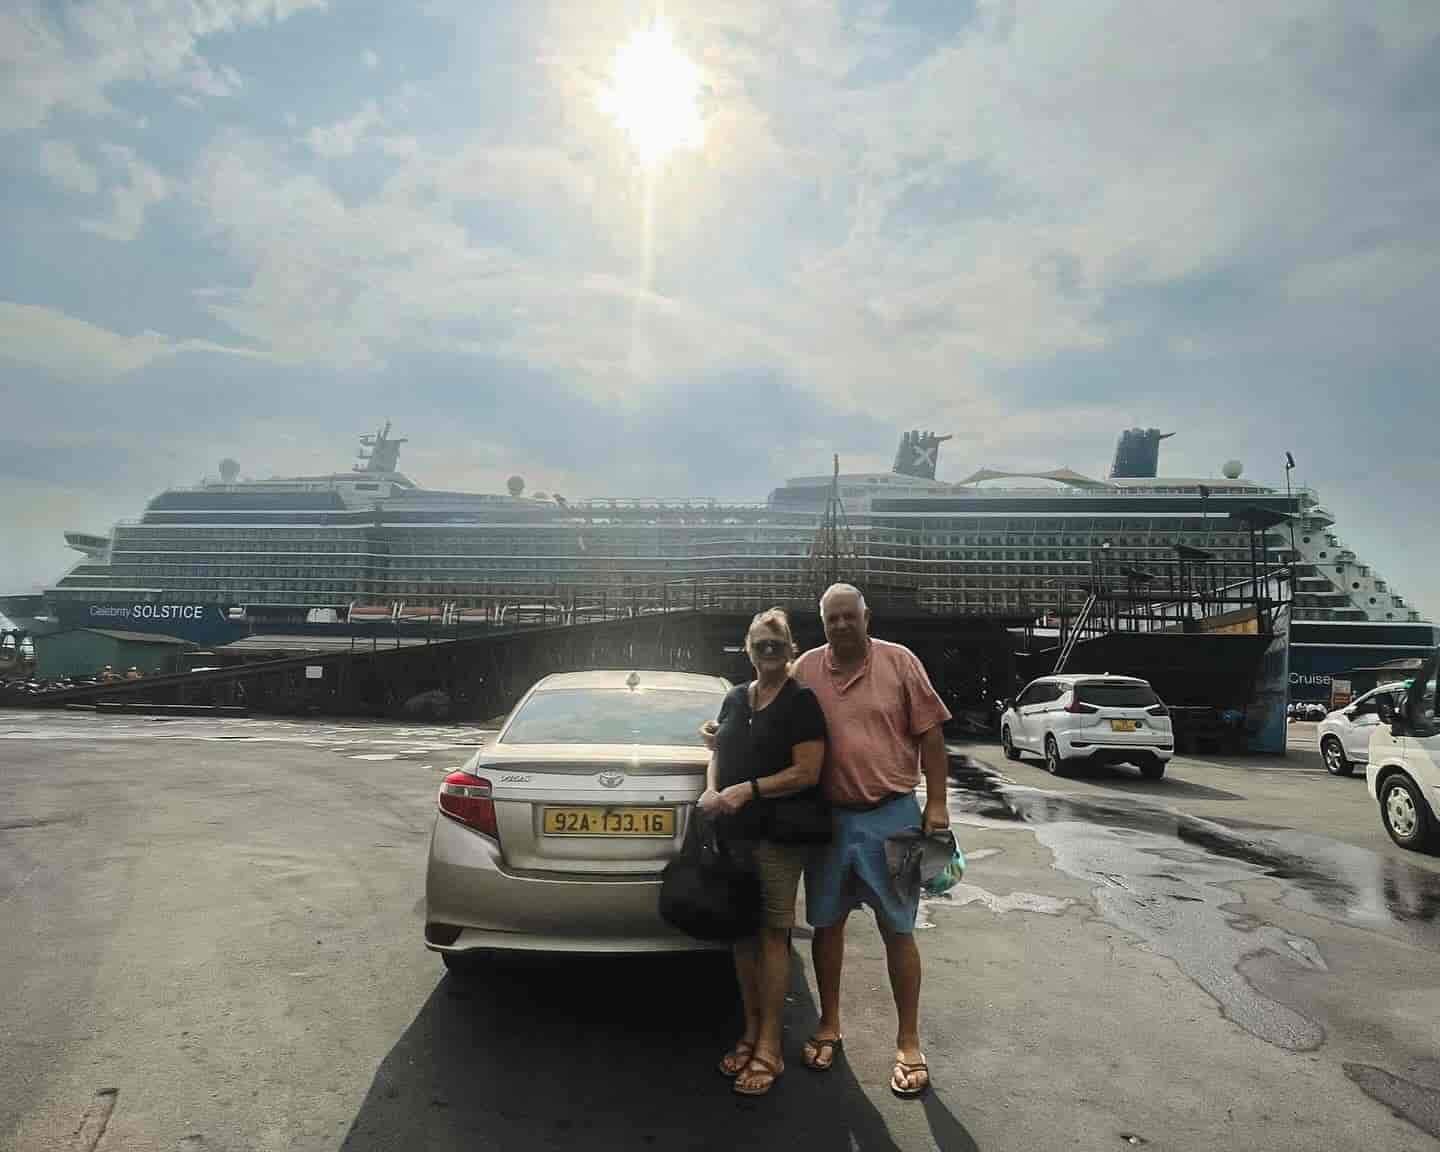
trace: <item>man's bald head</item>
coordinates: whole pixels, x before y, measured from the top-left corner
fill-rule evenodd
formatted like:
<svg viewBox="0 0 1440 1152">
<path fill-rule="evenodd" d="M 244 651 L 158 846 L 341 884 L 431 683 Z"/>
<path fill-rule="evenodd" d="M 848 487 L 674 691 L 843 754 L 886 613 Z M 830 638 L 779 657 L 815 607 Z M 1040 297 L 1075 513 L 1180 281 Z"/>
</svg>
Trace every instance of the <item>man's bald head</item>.
<svg viewBox="0 0 1440 1152">
<path fill-rule="evenodd" d="M 828 587 L 821 596 L 819 605 L 821 618 L 825 617 L 827 605 L 834 597 L 839 596 L 853 597 L 860 613 L 867 612 L 867 606 L 862 592 L 854 585 L 847 583 L 835 583 Z"/>
<path fill-rule="evenodd" d="M 870 614 L 861 591 L 851 584 L 839 583 L 829 586 L 821 597 L 820 613 L 827 641 L 836 657 L 843 661 L 863 659 L 868 647 L 868 629 Z"/>
</svg>

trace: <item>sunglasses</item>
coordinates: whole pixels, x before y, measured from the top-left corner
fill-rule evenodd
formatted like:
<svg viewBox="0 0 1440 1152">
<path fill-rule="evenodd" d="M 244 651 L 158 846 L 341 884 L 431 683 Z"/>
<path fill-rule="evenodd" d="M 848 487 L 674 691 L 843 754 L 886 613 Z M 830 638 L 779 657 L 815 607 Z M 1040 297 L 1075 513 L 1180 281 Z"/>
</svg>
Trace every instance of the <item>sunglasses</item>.
<svg viewBox="0 0 1440 1152">
<path fill-rule="evenodd" d="M 786 654 L 789 646 L 785 641 L 774 639 L 762 639 L 751 642 L 750 647 L 753 654 L 764 656 L 773 656 Z"/>
</svg>

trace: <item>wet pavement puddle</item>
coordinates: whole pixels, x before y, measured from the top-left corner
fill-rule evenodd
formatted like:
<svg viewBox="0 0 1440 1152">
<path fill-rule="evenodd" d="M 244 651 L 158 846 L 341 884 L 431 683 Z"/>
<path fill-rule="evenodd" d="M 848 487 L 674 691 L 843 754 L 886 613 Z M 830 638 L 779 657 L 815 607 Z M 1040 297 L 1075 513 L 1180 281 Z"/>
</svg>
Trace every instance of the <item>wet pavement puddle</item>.
<svg viewBox="0 0 1440 1152">
<path fill-rule="evenodd" d="M 1376 931 L 1431 949 L 1440 947 L 1440 874 L 1321 837 L 1249 822 L 1204 820 L 1140 801 L 1076 796 L 1023 787 L 977 760 L 952 754 L 950 801 L 953 822 L 974 827 L 1030 831 L 1050 853 L 1054 868 L 1089 885 L 1095 909 L 1104 920 L 1136 936 L 1149 950 L 1169 958 L 1214 999 L 1226 1017 L 1256 1037 L 1291 1051 L 1310 1051 L 1325 1042 L 1321 1024 L 1256 990 L 1244 972 L 1267 959 L 1315 973 L 1329 970 L 1317 943 L 1264 921 L 1247 908 L 1241 886 L 1260 880 L 1273 881 L 1281 890 L 1279 902 L 1298 911 Z M 973 870 L 944 904 L 980 904 L 995 913 L 1032 912 L 1059 914 L 1069 902 L 1021 891 L 1000 897 L 977 886 Z M 943 903 L 929 900 L 927 912 Z"/>
</svg>

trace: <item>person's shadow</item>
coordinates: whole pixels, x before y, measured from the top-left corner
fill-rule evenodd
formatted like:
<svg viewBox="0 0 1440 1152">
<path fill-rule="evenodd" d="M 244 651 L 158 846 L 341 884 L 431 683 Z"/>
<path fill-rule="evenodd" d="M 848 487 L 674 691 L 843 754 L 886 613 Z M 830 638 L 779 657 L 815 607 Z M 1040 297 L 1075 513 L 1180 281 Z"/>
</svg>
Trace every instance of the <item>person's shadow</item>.
<svg viewBox="0 0 1440 1152">
<path fill-rule="evenodd" d="M 733 1151 L 736 1147 L 900 1152 L 883 1118 L 860 1089 L 842 1053 L 828 1075 L 805 1068 L 799 1050 L 819 1019 L 798 955 L 794 956 L 786 1009 L 786 1071 L 769 1096 L 752 1100 L 736 1096 L 715 1065 L 739 1032 L 738 1001 L 728 954 L 682 957 L 533 957 L 484 965 L 464 979 L 447 974 L 382 1063 L 341 1147 L 349 1152 L 475 1148 L 525 1150 L 583 1148 L 588 1152 L 640 1148 Z M 978 1147 L 935 1090 L 923 1102 L 931 1139 L 910 1146 L 967 1152 Z"/>
</svg>

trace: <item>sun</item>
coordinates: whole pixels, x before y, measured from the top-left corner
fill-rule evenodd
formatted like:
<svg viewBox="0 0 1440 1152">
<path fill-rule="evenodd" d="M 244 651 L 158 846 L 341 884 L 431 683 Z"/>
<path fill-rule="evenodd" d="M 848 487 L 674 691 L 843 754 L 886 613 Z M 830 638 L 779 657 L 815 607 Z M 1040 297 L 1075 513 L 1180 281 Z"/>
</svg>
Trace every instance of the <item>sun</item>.
<svg viewBox="0 0 1440 1152">
<path fill-rule="evenodd" d="M 704 139 L 699 107 L 700 77 L 696 64 L 677 49 L 668 30 L 659 22 L 638 31 L 618 50 L 612 64 L 610 85 L 600 94 L 600 107 L 623 130 L 642 165 L 652 168 L 677 149 L 699 150 Z"/>
</svg>

